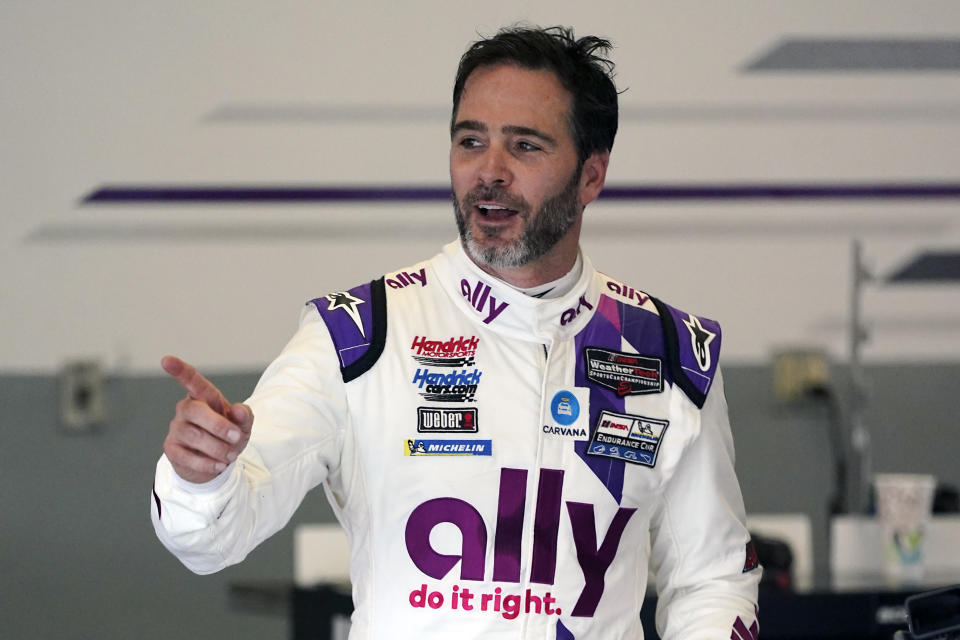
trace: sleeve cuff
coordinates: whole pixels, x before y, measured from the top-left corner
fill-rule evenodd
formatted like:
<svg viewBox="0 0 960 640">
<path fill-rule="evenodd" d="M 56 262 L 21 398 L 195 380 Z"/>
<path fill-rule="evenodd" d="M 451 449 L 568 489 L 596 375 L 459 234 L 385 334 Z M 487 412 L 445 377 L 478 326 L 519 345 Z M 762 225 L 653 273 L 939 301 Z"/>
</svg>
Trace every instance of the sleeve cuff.
<svg viewBox="0 0 960 640">
<path fill-rule="evenodd" d="M 197 495 L 211 494 L 215 493 L 224 487 L 231 478 L 237 463 L 235 461 L 228 466 L 216 477 L 204 483 L 193 483 L 182 478 L 171 468 L 173 482 L 176 488 L 190 494 Z"/>
</svg>

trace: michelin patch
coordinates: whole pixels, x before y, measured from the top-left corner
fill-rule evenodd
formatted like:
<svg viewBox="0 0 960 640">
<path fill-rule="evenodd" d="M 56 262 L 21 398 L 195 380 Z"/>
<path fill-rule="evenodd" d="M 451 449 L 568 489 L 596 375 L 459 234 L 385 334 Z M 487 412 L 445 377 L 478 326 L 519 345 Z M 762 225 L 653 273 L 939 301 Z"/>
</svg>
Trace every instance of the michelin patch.
<svg viewBox="0 0 960 640">
<path fill-rule="evenodd" d="M 550 402 L 544 424 L 542 428 L 544 434 L 571 440 L 586 440 L 589 436 L 589 389 L 585 387 L 569 387 L 555 389 L 552 395 L 548 394 Z"/>
<path fill-rule="evenodd" d="M 620 414 L 603 409 L 599 416 L 594 434 L 587 449 L 588 454 L 620 459 L 635 464 L 651 467 L 655 466 L 660 445 L 670 421 L 629 414 Z"/>
<path fill-rule="evenodd" d="M 662 371 L 662 361 L 658 358 L 594 347 L 585 347 L 586 377 L 599 385 L 613 390 L 620 396 L 660 393 L 664 390 Z"/>
<path fill-rule="evenodd" d="M 492 452 L 492 440 L 487 440 L 408 439 L 404 443 L 404 456 L 490 456 Z"/>
</svg>

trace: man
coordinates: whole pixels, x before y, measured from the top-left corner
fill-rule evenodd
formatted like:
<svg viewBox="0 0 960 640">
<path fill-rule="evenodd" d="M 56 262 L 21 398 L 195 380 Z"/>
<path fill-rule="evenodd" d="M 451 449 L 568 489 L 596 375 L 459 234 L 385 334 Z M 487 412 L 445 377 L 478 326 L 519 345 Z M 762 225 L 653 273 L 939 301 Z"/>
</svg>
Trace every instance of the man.
<svg viewBox="0 0 960 640">
<path fill-rule="evenodd" d="M 659 632 L 664 639 L 753 639 L 757 636 L 756 595 L 760 572 L 748 540 L 718 362 L 720 327 L 708 319 L 684 313 L 598 272 L 578 247 L 583 210 L 602 190 L 617 124 L 617 95 L 604 54 L 610 43 L 590 36 L 576 41 L 569 30 L 519 28 L 475 43 L 462 58 L 454 90 L 450 170 L 459 239 L 433 258 L 345 292 L 319 297 L 306 306 L 298 333 L 266 371 L 247 404 L 232 404 L 188 364 L 168 356 L 162 364 L 189 392 L 178 405 L 158 464 L 152 513 L 159 539 L 192 570 L 205 574 L 239 561 L 261 541 L 284 526 L 308 490 L 322 484 L 350 540 L 354 604 L 351 638 L 641 638 L 638 611 L 646 592 L 648 564 L 656 571 Z"/>
</svg>

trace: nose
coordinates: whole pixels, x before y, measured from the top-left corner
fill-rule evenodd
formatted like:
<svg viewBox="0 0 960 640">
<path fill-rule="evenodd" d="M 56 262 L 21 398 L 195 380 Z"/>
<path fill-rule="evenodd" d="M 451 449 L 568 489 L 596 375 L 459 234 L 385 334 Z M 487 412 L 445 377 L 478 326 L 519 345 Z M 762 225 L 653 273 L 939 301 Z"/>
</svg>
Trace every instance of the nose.
<svg viewBox="0 0 960 640">
<path fill-rule="evenodd" d="M 490 186 L 494 185 L 507 186 L 512 182 L 512 172 L 510 166 L 510 156 L 507 150 L 498 145 L 490 145 L 483 155 L 480 162 L 478 174 L 479 182 L 484 185 Z"/>
</svg>

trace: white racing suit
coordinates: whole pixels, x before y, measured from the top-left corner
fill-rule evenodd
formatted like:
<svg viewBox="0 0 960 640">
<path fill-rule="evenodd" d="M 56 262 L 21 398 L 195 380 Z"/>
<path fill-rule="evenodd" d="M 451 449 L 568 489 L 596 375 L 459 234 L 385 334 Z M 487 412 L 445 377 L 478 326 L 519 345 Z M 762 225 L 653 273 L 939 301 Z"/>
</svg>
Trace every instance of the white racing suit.
<svg viewBox="0 0 960 640">
<path fill-rule="evenodd" d="M 192 571 L 208 574 L 240 561 L 258 544 L 284 526 L 308 491 L 322 483 L 351 544 L 352 640 L 408 638 L 610 640 L 643 638 L 638 613 L 647 588 L 648 566 L 656 573 L 658 631 L 664 640 L 756 640 L 756 601 L 760 572 L 744 522 L 744 506 L 734 470 L 733 446 L 718 363 L 721 335 L 717 323 L 678 310 L 598 272 L 584 256 L 582 275 L 566 296 L 544 300 L 527 296 L 477 269 L 456 242 L 430 260 L 353 289 L 313 300 L 306 306 L 298 332 L 264 374 L 248 402 L 255 416 L 251 440 L 237 461 L 210 483 L 195 486 L 177 477 L 165 456 L 158 463 L 151 510 L 158 538 Z"/>
</svg>

